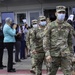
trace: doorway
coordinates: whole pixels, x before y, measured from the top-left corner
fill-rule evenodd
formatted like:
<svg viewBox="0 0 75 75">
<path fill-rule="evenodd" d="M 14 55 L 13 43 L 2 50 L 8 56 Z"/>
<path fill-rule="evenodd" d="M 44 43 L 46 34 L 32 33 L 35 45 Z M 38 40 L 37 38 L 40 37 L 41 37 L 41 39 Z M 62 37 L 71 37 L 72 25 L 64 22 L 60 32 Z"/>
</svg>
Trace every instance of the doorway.
<svg viewBox="0 0 75 75">
<path fill-rule="evenodd" d="M 56 20 L 56 16 L 55 15 L 56 9 L 45 9 L 44 12 L 44 16 L 45 14 L 46 18 L 49 17 L 51 21 L 52 21 Z M 66 10 L 66 15 L 65 19 L 67 20 L 68 16 L 68 7 Z"/>
<path fill-rule="evenodd" d="M 53 9 L 46 9 L 44 10 L 44 14 L 47 18 L 48 16 L 52 22 L 53 21 L 56 19 L 55 12 L 57 10 Z"/>
</svg>

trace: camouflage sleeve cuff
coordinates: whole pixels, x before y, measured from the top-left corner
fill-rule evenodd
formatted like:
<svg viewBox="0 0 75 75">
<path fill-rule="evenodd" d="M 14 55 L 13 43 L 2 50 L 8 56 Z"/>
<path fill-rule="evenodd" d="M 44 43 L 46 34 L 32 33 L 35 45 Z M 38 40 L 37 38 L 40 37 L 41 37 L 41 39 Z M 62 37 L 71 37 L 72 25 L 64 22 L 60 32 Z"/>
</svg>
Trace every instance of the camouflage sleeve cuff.
<svg viewBox="0 0 75 75">
<path fill-rule="evenodd" d="M 29 50 L 30 48 L 30 46 L 26 46 L 28 47 Z"/>
<path fill-rule="evenodd" d="M 50 56 L 50 51 L 48 50 L 45 54 L 46 58 L 48 56 Z"/>
</svg>

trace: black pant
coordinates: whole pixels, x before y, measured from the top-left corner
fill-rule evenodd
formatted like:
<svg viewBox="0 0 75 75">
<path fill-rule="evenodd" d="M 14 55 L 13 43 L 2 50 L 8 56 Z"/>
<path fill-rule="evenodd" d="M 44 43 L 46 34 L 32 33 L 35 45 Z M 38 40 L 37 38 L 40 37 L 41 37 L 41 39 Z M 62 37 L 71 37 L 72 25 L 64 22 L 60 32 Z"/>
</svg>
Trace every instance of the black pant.
<svg viewBox="0 0 75 75">
<path fill-rule="evenodd" d="M 8 52 L 8 63 L 7 70 L 11 70 L 13 67 L 13 49 L 14 43 L 5 43 L 5 47 L 7 48 Z"/>
<path fill-rule="evenodd" d="M 1 68 L 3 64 L 2 59 L 3 61 L 3 48 L 1 46 L 0 51 L 0 66 Z"/>
<path fill-rule="evenodd" d="M 19 59 L 19 54 L 21 47 L 21 41 L 16 41 L 15 46 L 16 50 L 15 51 L 15 61 L 18 61 Z"/>
</svg>

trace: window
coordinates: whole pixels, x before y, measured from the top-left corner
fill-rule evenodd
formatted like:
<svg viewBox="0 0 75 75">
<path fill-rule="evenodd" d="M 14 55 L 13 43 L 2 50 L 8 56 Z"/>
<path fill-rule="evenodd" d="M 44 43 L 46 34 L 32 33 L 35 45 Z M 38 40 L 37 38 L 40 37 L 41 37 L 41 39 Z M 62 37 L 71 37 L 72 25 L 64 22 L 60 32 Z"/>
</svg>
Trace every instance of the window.
<svg viewBox="0 0 75 75">
<path fill-rule="evenodd" d="M 23 24 L 23 21 L 21 20 L 26 19 L 26 14 L 24 13 L 18 13 L 17 16 L 17 23 L 19 24 Z"/>
<path fill-rule="evenodd" d="M 2 20 L 1 18 L 3 26 L 5 23 L 5 19 L 8 17 L 10 17 L 14 23 L 14 13 L 12 12 L 2 12 L 1 15 Z"/>
<path fill-rule="evenodd" d="M 74 14 L 75 16 L 75 7 L 73 7 L 72 10 L 72 14 Z"/>
<path fill-rule="evenodd" d="M 30 15 L 30 24 L 31 26 L 31 21 L 34 19 L 38 19 L 39 15 L 39 12 L 31 12 Z"/>
</svg>

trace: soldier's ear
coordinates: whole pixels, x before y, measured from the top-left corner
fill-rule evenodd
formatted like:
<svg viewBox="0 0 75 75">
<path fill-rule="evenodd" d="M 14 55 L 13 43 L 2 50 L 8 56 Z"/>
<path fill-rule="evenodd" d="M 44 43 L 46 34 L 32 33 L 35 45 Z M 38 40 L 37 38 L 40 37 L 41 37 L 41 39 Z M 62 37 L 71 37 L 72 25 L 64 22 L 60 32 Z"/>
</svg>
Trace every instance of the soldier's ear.
<svg viewBox="0 0 75 75">
<path fill-rule="evenodd" d="M 55 16 L 57 17 L 57 12 L 55 12 Z"/>
</svg>

